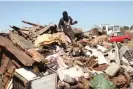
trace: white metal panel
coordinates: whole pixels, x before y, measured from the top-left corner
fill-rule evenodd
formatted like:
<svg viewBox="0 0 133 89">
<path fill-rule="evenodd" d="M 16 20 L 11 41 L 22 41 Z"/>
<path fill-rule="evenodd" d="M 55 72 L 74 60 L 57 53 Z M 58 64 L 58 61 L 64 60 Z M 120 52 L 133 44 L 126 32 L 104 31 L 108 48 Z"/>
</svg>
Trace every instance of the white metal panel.
<svg viewBox="0 0 133 89">
<path fill-rule="evenodd" d="M 37 77 L 33 72 L 30 71 L 32 70 L 28 70 L 24 68 L 19 68 L 21 69 L 17 69 L 14 71 L 24 78 L 29 81 L 32 80 Z"/>
<path fill-rule="evenodd" d="M 32 81 L 31 86 L 32 89 L 56 89 L 57 83 L 57 75 L 55 73 L 47 76 L 45 76 L 43 77 Z"/>
</svg>

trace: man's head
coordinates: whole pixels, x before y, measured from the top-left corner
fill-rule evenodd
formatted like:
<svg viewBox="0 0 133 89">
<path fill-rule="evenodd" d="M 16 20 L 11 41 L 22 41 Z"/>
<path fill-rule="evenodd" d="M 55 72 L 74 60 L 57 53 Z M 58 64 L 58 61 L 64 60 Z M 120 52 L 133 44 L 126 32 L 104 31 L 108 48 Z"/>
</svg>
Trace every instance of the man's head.
<svg viewBox="0 0 133 89">
<path fill-rule="evenodd" d="M 63 11 L 62 15 L 64 16 L 62 17 L 68 16 L 68 15 L 67 11 Z"/>
<path fill-rule="evenodd" d="M 63 19 L 66 21 L 68 21 L 68 15 L 67 11 L 63 11 L 62 16 L 63 14 Z"/>
</svg>

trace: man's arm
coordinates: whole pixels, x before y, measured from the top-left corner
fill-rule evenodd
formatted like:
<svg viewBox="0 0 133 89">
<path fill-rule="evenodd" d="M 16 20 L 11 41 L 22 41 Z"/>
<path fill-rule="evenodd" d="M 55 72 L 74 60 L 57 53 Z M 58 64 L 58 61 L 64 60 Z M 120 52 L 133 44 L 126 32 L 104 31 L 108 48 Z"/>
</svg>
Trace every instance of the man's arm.
<svg viewBox="0 0 133 89">
<path fill-rule="evenodd" d="M 69 15 L 70 20 L 70 24 L 73 25 L 74 25 L 73 20 Z"/>
<path fill-rule="evenodd" d="M 58 26 L 59 29 L 61 29 L 62 21 L 62 17 L 59 21 Z"/>
<path fill-rule="evenodd" d="M 73 21 L 73 19 L 69 16 L 71 26 L 72 25 L 77 24 L 77 21 Z"/>
</svg>

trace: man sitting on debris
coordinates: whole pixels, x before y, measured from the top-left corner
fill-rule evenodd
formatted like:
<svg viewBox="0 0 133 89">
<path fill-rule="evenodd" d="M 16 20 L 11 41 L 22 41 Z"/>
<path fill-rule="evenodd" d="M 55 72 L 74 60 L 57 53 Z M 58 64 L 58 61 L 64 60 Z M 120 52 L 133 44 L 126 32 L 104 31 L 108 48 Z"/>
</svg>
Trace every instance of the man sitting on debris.
<svg viewBox="0 0 133 89">
<path fill-rule="evenodd" d="M 60 20 L 58 26 L 61 31 L 65 31 L 63 32 L 69 37 L 73 44 L 75 41 L 75 36 L 73 31 L 72 30 L 71 26 L 70 25 L 78 24 L 77 23 L 77 21 L 74 21 L 73 23 L 73 19 L 69 16 L 68 15 L 68 14 L 65 10 L 62 14 L 63 16 Z"/>
</svg>

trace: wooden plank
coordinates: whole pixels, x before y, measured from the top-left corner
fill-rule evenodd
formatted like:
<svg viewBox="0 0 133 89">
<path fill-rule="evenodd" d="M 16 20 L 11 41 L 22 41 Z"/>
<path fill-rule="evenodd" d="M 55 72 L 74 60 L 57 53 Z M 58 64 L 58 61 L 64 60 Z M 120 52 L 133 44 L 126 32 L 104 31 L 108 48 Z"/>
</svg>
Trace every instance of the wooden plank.
<svg viewBox="0 0 133 89">
<path fill-rule="evenodd" d="M 10 37 L 13 42 L 13 43 L 18 45 L 23 49 L 28 49 L 36 47 L 33 45 L 35 44 L 33 44 L 29 41 L 22 37 L 12 32 L 10 32 Z"/>
<path fill-rule="evenodd" d="M 4 48 L 4 49 L 8 51 L 5 52 L 6 55 L 6 52 L 9 56 L 9 52 L 11 54 L 10 57 L 16 61 L 18 60 L 20 62 L 26 66 L 31 66 L 34 62 L 34 60 L 26 54 L 26 53 L 14 46 L 12 42 L 8 39 L 4 37 L 0 36 L 0 46 Z"/>
<path fill-rule="evenodd" d="M 41 35 L 49 29 L 50 27 L 55 25 L 56 24 L 51 24 L 51 22 L 48 26 L 36 32 L 35 36 L 37 36 Z"/>
</svg>

